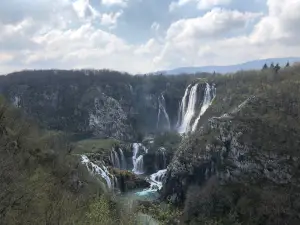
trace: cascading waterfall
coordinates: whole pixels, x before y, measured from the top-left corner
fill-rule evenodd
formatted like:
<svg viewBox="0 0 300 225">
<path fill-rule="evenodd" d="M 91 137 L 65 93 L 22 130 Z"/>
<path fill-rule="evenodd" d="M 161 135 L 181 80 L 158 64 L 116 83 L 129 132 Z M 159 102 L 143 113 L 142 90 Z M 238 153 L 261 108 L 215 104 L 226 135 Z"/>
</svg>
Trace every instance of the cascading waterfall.
<svg viewBox="0 0 300 225">
<path fill-rule="evenodd" d="M 191 126 L 190 123 L 195 113 L 195 108 L 197 100 L 197 93 L 198 85 L 200 84 L 196 83 L 190 90 L 188 100 L 188 104 L 186 108 L 186 99 L 188 94 L 189 86 L 188 87 L 182 100 L 181 108 L 182 116 L 180 125 L 178 129 L 178 132 L 182 134 L 185 133 L 189 132 L 191 130 Z"/>
<path fill-rule="evenodd" d="M 165 99 L 162 93 L 158 98 L 158 102 L 159 108 L 158 113 L 157 124 L 157 128 L 159 128 L 160 116 L 161 118 L 161 112 L 163 112 L 165 118 L 167 123 L 167 128 L 169 131 L 171 127 L 170 122 L 169 116 L 166 110 L 165 105 L 166 105 L 165 103 Z"/>
<path fill-rule="evenodd" d="M 156 166 L 157 170 L 164 169 L 167 167 L 166 149 L 164 147 L 160 147 L 156 153 Z"/>
<path fill-rule="evenodd" d="M 90 161 L 88 157 L 86 155 L 82 155 L 81 158 L 81 163 L 85 165 L 90 173 L 92 174 L 90 175 L 100 175 L 106 182 L 108 189 L 112 189 L 112 182 L 110 176 L 111 176 L 108 171 L 106 167 L 103 164 L 102 168 L 99 166 Z"/>
<path fill-rule="evenodd" d="M 121 163 L 121 169 L 126 170 L 127 168 L 127 163 L 122 149 L 120 147 L 119 149 L 120 157 L 121 161 L 120 159 Z"/>
<path fill-rule="evenodd" d="M 197 128 L 199 121 L 201 117 L 206 111 L 212 103 L 216 95 L 216 89 L 213 84 L 211 87 L 207 82 L 206 84 L 205 92 L 204 94 L 204 98 L 200 112 L 192 127 L 192 132 L 194 132 Z"/>
<path fill-rule="evenodd" d="M 143 155 L 144 153 L 148 153 L 148 149 L 146 147 L 139 143 L 134 143 L 133 146 L 133 155 L 132 159 L 134 168 L 133 169 L 132 171 L 136 174 L 143 174 L 144 172 L 144 168 Z M 143 151 L 143 154 L 140 154 L 140 149 L 144 150 Z"/>
<path fill-rule="evenodd" d="M 119 157 L 117 152 L 113 149 L 112 148 L 110 159 L 111 157 L 111 160 L 113 167 L 120 169 L 121 169 L 121 165 Z"/>
<path fill-rule="evenodd" d="M 141 155 L 136 159 L 136 163 L 134 165 L 133 172 L 136 174 L 143 174 L 144 172 L 144 166 L 143 155 Z"/>
<path fill-rule="evenodd" d="M 159 170 L 159 171 L 149 176 L 148 182 L 150 183 L 150 188 L 145 189 L 142 191 L 135 193 L 139 196 L 146 196 L 152 193 L 152 194 L 158 192 L 156 191 L 161 190 L 162 186 L 163 179 L 164 179 L 166 175 L 167 169 L 162 169 L 164 170 Z"/>
</svg>

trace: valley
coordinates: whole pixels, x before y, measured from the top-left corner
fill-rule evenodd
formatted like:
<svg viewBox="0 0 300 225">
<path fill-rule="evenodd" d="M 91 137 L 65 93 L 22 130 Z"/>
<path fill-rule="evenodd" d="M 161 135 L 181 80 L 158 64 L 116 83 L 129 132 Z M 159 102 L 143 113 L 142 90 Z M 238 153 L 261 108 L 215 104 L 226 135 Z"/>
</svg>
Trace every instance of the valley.
<svg viewBox="0 0 300 225">
<path fill-rule="evenodd" d="M 286 224 L 297 224 L 300 220 L 297 202 L 300 198 L 299 185 L 299 145 L 298 136 L 300 132 L 299 115 L 300 110 L 299 87 L 300 71 L 299 66 L 293 66 L 276 72 L 272 70 L 239 72 L 222 76 L 210 74 L 201 74 L 170 76 L 134 76 L 109 70 L 89 71 L 82 70 L 66 71 L 45 70 L 16 72 L 0 78 L 0 92 L 10 103 L 1 105 L 3 111 L 10 104 L 14 113 L 8 113 L 1 119 L 5 132 L 1 138 L 2 146 L 15 145 L 20 158 L 26 160 L 19 166 L 26 169 L 26 179 L 19 182 L 31 181 L 35 179 L 42 183 L 37 173 L 47 168 L 49 176 L 59 180 L 61 172 L 53 173 L 51 171 L 61 166 L 65 167 L 67 178 L 76 189 L 74 193 L 67 187 L 63 186 L 61 190 L 79 201 L 70 211 L 77 213 L 68 220 L 63 216 L 58 218 L 55 214 L 51 215 L 51 224 L 55 224 L 54 218 L 59 219 L 64 224 L 83 224 L 82 220 L 91 222 L 85 224 L 140 224 L 147 224 L 146 219 L 151 224 Z M 43 138 L 36 144 L 41 147 L 33 148 L 31 132 L 21 132 L 10 118 L 17 112 L 22 113 L 16 121 L 29 120 L 39 129 L 49 132 L 49 141 Z M 10 224 L 16 214 L 27 215 L 25 211 L 16 211 L 10 208 L 9 213 L 1 214 L 3 220 Z M 15 160 L 15 156 L 2 147 L 1 152 L 2 156 Z M 67 206 L 69 202 L 65 200 L 57 204 Z M 49 205 L 40 209 L 49 212 Z M 43 205 L 52 204 L 45 198 Z M 34 130 L 36 137 L 44 136 Z M 30 165 L 26 164 L 29 159 L 33 160 Z M 6 180 L 7 185 L 13 185 Z M 109 218 L 116 218 L 117 222 Z M 46 191 L 45 196 L 51 193 Z"/>
</svg>

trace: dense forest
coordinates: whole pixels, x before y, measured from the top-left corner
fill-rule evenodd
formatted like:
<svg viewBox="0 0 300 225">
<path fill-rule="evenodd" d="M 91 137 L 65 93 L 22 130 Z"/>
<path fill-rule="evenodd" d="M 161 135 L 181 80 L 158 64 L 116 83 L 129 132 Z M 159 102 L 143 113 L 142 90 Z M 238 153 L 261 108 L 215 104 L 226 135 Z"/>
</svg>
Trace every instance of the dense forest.
<svg viewBox="0 0 300 225">
<path fill-rule="evenodd" d="M 228 75 L 206 74 L 171 76 L 155 75 L 134 76 L 113 71 L 100 70 L 65 71 L 61 70 L 23 71 L 0 77 L 0 91 L 3 96 L 0 101 L 0 218 L 1 224 L 132 224 L 161 224 L 254 225 L 298 225 L 300 221 L 299 156 L 300 114 L 300 67 L 296 65 L 279 69 L 265 68 L 261 71 L 243 71 Z M 160 167 L 162 161 L 156 151 L 163 146 L 167 165 L 166 172 L 158 198 L 154 201 L 123 202 L 113 193 L 106 191 L 101 180 L 94 178 L 80 160 L 80 153 L 93 153 L 92 157 L 101 159 L 107 165 L 111 165 L 111 148 L 122 148 L 126 157 L 132 159 L 131 144 L 135 142 L 142 142 L 148 149 L 144 158 L 145 170 L 153 171 L 153 161 L 160 162 L 155 166 Z M 197 131 L 179 135 L 176 130 L 180 104 L 188 85 L 198 83 L 196 105 L 204 100 L 204 83 L 214 84 L 216 95 L 207 111 L 201 117 Z M 129 171 L 115 169 L 108 166 L 110 172 L 129 187 L 142 181 Z M 163 94 L 165 101 L 165 107 L 170 119 L 171 127 L 167 129 L 165 125 L 157 123 L 157 116 L 160 105 L 159 98 Z M 143 220 L 141 215 L 149 215 L 151 219 Z M 148 144 L 149 135 L 154 138 Z"/>
</svg>

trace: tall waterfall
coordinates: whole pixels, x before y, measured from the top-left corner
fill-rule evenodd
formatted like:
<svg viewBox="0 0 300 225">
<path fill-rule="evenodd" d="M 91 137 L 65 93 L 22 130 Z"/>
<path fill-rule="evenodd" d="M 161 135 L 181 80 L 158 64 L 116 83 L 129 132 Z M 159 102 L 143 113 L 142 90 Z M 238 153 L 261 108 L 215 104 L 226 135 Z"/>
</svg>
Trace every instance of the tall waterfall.
<svg viewBox="0 0 300 225">
<path fill-rule="evenodd" d="M 192 128 L 192 132 L 194 132 L 197 128 L 199 121 L 202 115 L 204 114 L 211 104 L 216 95 L 216 89 L 213 84 L 211 87 L 207 82 L 206 84 L 205 92 L 204 94 L 204 98 L 200 112 L 197 118 L 194 123 Z"/>
<path fill-rule="evenodd" d="M 186 110 L 186 108 L 187 98 L 190 90 L 191 84 L 186 88 L 184 95 L 180 104 L 179 108 L 177 127 L 181 127 L 180 126 L 182 122 L 182 118 L 183 120 Z"/>
<path fill-rule="evenodd" d="M 108 171 L 107 169 L 103 164 L 102 168 L 99 166 L 90 161 L 88 157 L 86 155 L 82 155 L 81 158 L 81 163 L 85 165 L 90 173 L 93 175 L 100 175 L 106 182 L 108 189 L 111 189 L 113 184 L 112 183 L 109 172 Z"/>
<path fill-rule="evenodd" d="M 161 116 L 161 112 L 163 112 L 163 114 L 166 120 L 167 124 L 167 129 L 170 130 L 171 124 L 170 126 L 170 121 L 169 116 L 166 110 L 165 98 L 164 97 L 162 93 L 158 98 L 158 103 L 159 107 L 157 121 L 157 128 L 159 128 L 159 124 L 161 120 L 160 118 Z"/>
<path fill-rule="evenodd" d="M 191 129 L 191 125 L 190 123 L 193 117 L 194 117 L 196 104 L 197 100 L 197 93 L 198 85 L 200 84 L 196 83 L 189 91 L 189 85 L 182 100 L 181 108 L 182 116 L 179 128 L 178 127 L 178 132 L 181 133 L 186 133 L 190 131 Z M 188 93 L 189 92 L 187 108 L 186 105 L 186 100 Z"/>
</svg>

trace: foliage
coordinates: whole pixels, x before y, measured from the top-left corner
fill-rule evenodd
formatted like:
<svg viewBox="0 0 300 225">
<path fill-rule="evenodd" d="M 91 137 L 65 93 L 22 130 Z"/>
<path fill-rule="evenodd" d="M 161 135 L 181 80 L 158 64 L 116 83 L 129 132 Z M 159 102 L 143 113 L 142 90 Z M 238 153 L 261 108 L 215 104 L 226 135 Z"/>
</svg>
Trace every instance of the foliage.
<svg viewBox="0 0 300 225">
<path fill-rule="evenodd" d="M 105 153 L 111 151 L 112 148 L 120 144 L 120 141 L 113 139 L 87 139 L 77 142 L 75 145 L 74 153 L 78 154 L 89 153 Z"/>
<path fill-rule="evenodd" d="M 178 224 L 179 219 L 181 216 L 181 211 L 178 209 L 169 204 L 161 203 L 163 204 L 156 204 L 142 205 L 144 204 L 139 205 L 138 210 L 139 211 L 150 215 L 157 220 L 163 225 L 167 225 Z"/>
<path fill-rule="evenodd" d="M 23 115 L 17 110 L 11 107 L 1 98 L 0 107 L 0 201 L 0 218 L 1 224 L 20 224 L 24 225 L 28 224 L 32 225 L 39 224 L 81 224 L 100 224 L 106 225 L 119 223 L 128 224 L 128 223 L 120 221 L 120 214 L 115 210 L 116 206 L 103 192 L 98 185 L 87 173 L 83 166 L 80 166 L 78 158 L 72 154 L 72 149 L 71 145 L 67 140 L 65 134 L 54 132 L 46 132 L 40 129 L 31 122 L 25 119 Z M 122 214 L 122 218 L 126 221 L 126 217 Z"/>
<path fill-rule="evenodd" d="M 164 133 L 156 135 L 154 139 L 153 147 L 154 149 L 158 149 L 158 148 L 163 146 L 163 147 L 172 152 L 174 152 L 177 148 L 181 140 L 181 136 L 176 132 L 164 132 Z"/>
<path fill-rule="evenodd" d="M 269 225 L 284 224 L 293 225 L 299 224 L 300 219 L 299 214 L 300 209 L 297 203 L 300 199 L 299 178 L 299 163 L 297 159 L 300 157 L 299 150 L 300 120 L 300 66 L 295 66 L 281 69 L 277 74 L 270 70 L 241 72 L 234 75 L 229 75 L 215 78 L 218 93 L 214 103 L 210 109 L 210 115 L 220 116 L 233 110 L 250 96 L 256 96 L 256 100 L 244 106 L 243 110 L 239 111 L 231 121 L 241 133 L 239 142 L 250 147 L 253 156 L 256 152 L 286 158 L 290 158 L 288 165 L 291 169 L 287 172 L 293 179 L 285 184 L 267 179 L 259 175 L 244 175 L 238 179 L 223 183 L 208 181 L 201 185 L 194 185 L 190 187 L 186 195 L 183 218 L 187 224 L 213 224 L 224 225 L 241 224 L 256 225 L 260 224 Z M 182 156 L 189 162 L 197 159 L 197 152 L 202 151 L 207 144 L 223 146 L 214 139 L 217 135 L 213 133 L 202 136 L 198 133 L 184 140 L 184 144 L 192 149 L 188 154 Z M 281 167 L 285 162 L 279 162 L 277 167 Z"/>
</svg>

